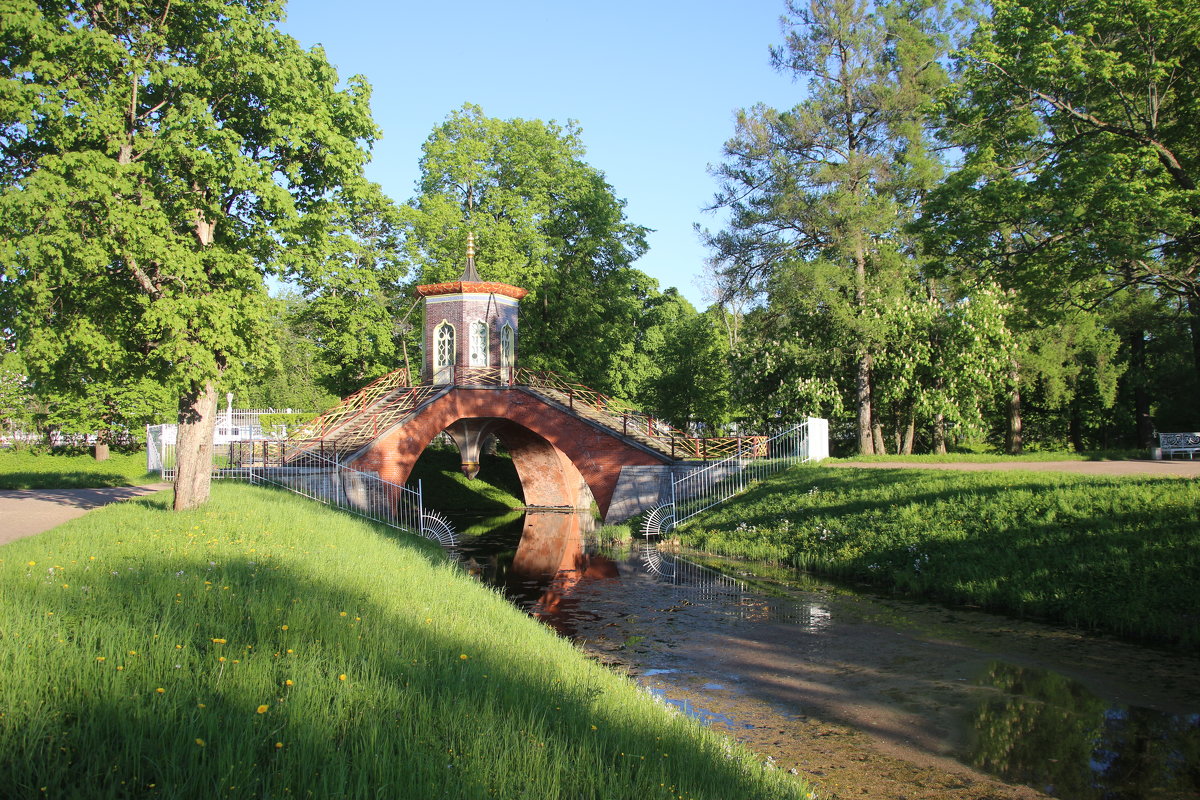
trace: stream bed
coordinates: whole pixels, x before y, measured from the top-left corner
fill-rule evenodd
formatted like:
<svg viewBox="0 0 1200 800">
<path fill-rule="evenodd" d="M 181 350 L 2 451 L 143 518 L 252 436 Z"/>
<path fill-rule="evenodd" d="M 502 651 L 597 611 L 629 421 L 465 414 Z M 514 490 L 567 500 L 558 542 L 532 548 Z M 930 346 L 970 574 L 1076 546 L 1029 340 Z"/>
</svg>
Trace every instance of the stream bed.
<svg viewBox="0 0 1200 800">
<path fill-rule="evenodd" d="M 640 543 L 600 542 L 588 515 L 532 511 L 521 517 L 468 526 L 460 549 L 463 566 L 602 662 L 627 673 L 664 701 L 747 744 L 775 766 L 802 776 L 817 787 L 818 797 L 925 798 L 1058 798 L 1080 800 L 1200 797 L 1200 659 L 980 612 L 881 597 L 783 571 L 738 563 L 702 563 L 642 550 Z"/>
</svg>

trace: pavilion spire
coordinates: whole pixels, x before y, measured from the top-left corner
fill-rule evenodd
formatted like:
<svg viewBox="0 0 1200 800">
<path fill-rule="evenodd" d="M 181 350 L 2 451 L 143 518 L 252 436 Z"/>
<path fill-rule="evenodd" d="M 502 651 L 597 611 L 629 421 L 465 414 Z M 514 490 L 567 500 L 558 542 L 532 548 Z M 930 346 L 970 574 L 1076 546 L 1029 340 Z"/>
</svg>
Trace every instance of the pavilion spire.
<svg viewBox="0 0 1200 800">
<path fill-rule="evenodd" d="M 474 236 L 472 231 L 468 231 L 466 251 L 466 262 L 464 270 L 460 280 L 464 282 L 480 282 L 480 278 L 475 265 L 475 253 Z"/>
</svg>

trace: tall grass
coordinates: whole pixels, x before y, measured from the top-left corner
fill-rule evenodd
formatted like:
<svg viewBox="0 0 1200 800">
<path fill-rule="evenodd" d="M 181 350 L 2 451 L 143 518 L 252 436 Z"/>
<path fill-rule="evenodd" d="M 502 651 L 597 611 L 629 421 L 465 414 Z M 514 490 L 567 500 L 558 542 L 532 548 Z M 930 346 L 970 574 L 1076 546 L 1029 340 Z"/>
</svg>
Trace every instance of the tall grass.
<svg viewBox="0 0 1200 800">
<path fill-rule="evenodd" d="M 768 798 L 804 796 L 805 789 L 790 776 L 767 770 L 730 742 L 667 710 L 622 677 L 608 672 L 451 565 L 428 543 L 269 489 L 227 484 L 214 486 L 212 502 L 196 512 L 170 513 L 164 494 L 107 507 L 46 533 L 0 547 L 0 785 L 6 798 L 244 797 L 249 798 Z"/>
<path fill-rule="evenodd" d="M 146 472 L 146 456 L 144 452 L 131 454 L 113 453 L 108 460 L 97 461 L 90 455 L 42 454 L 0 449 L 0 489 L 86 488 L 154 484 L 160 476 Z"/>
<path fill-rule="evenodd" d="M 800 467 L 768 479 L 743 496 L 678 529 L 678 539 L 686 546 L 717 554 L 785 563 L 810 571 L 921 597 L 963 604 L 1200 650 L 1200 481 L 1194 479 L 1099 477 L 1002 471 L 884 470 Z"/>
</svg>

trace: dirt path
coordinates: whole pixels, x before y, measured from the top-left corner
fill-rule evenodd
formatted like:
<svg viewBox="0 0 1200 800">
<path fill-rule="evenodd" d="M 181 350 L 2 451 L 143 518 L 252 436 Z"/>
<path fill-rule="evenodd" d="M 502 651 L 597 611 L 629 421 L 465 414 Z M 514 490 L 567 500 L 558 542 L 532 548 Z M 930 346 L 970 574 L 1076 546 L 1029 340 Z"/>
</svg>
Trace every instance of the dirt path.
<svg viewBox="0 0 1200 800">
<path fill-rule="evenodd" d="M 27 490 L 0 490 L 0 545 L 22 538 L 43 532 L 82 515 L 90 510 L 110 503 L 150 494 L 171 487 L 166 482 L 143 486 L 73 489 Z"/>
<path fill-rule="evenodd" d="M 825 462 L 821 466 L 870 469 L 931 469 L 973 471 L 1008 470 L 1041 472 L 1052 471 L 1091 475 L 1176 477 L 1191 478 L 1200 477 L 1200 460 L 1174 460 L 1170 461 L 1148 460 L 1127 460 L 1123 461 L 1048 461 L 1044 462 L 1026 461 L 994 462 L 849 462 L 835 461 Z"/>
</svg>

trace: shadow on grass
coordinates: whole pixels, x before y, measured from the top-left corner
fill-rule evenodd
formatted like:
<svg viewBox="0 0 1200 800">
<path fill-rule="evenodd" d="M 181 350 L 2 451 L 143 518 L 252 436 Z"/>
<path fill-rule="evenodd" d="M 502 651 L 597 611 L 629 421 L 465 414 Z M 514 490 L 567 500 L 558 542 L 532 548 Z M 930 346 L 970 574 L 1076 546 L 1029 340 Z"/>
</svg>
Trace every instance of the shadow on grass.
<svg viewBox="0 0 1200 800">
<path fill-rule="evenodd" d="M 683 726 L 620 713 L 615 703 L 597 703 L 618 681 L 597 671 L 590 685 L 557 680 L 571 672 L 537 659 L 549 652 L 577 660 L 572 648 L 530 622 L 530 641 L 490 641 L 483 613 L 478 637 L 454 634 L 420 612 L 380 605 L 367 592 L 348 590 L 335 569 L 323 576 L 244 557 L 222 563 L 182 556 L 143 559 L 141 568 L 98 578 L 88 592 L 35 592 L 23 613 L 53 614 L 69 644 L 48 639 L 20 660 L 26 691 L 15 697 L 5 691 L 0 778 L 10 797 L 466 797 L 545 798 L 749 797 L 769 796 L 722 752 L 714 737 L 702 745 Z M 356 622 L 338 620 L 338 609 L 350 609 Z M 501 603 L 478 591 L 471 600 Z"/>
<path fill-rule="evenodd" d="M 148 473 L 139 478 L 134 478 L 118 473 L 86 472 L 88 471 L 50 473 L 30 471 L 0 473 L 0 489 L 9 490 L 89 488 L 120 487 L 153 483 L 159 480 L 158 476 Z"/>
</svg>

